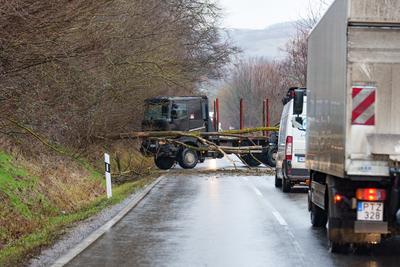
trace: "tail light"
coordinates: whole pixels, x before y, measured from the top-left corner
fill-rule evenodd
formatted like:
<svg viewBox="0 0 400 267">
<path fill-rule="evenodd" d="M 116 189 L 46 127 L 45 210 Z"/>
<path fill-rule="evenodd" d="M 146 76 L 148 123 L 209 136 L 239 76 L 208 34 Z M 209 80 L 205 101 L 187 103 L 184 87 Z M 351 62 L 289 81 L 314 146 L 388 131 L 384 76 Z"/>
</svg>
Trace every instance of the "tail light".
<svg viewBox="0 0 400 267">
<path fill-rule="evenodd" d="M 356 193 L 356 197 L 358 200 L 371 201 L 382 201 L 386 200 L 386 192 L 384 189 L 368 188 L 363 188 L 361 189 L 357 189 Z"/>
<path fill-rule="evenodd" d="M 292 160 L 293 144 L 293 137 L 291 136 L 287 136 L 286 141 L 286 151 L 285 149 L 286 160 L 290 160 L 290 161 Z"/>
<path fill-rule="evenodd" d="M 342 195 L 336 194 L 335 194 L 334 198 L 334 202 L 335 204 L 340 202 L 344 199 Z"/>
</svg>

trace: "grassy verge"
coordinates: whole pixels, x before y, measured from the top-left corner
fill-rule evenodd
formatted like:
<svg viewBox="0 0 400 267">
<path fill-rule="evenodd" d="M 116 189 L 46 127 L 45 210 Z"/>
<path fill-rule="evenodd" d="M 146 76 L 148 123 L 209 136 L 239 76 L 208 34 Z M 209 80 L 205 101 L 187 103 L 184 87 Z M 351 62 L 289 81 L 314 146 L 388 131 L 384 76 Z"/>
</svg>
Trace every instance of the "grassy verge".
<svg viewBox="0 0 400 267">
<path fill-rule="evenodd" d="M 63 178 L 53 178 L 50 183 L 48 179 L 43 186 L 43 179 L 35 176 L 24 167 L 15 163 L 12 156 L 0 151 L 0 199 L 3 203 L 0 207 L 0 266 L 12 266 L 21 265 L 29 258 L 38 253 L 42 247 L 50 245 L 63 233 L 65 228 L 72 224 L 90 217 L 109 206 L 119 203 L 132 193 L 154 180 L 154 177 L 146 177 L 139 180 L 127 182 L 113 187 L 113 196 L 110 200 L 105 197 L 102 175 L 90 169 L 83 172 L 82 177 L 77 177 L 83 180 L 79 186 L 92 191 L 85 200 L 82 192 L 73 187 L 74 191 L 68 192 L 69 198 L 77 198 L 69 200 L 54 194 L 61 187 L 67 188 L 68 182 Z"/>
</svg>

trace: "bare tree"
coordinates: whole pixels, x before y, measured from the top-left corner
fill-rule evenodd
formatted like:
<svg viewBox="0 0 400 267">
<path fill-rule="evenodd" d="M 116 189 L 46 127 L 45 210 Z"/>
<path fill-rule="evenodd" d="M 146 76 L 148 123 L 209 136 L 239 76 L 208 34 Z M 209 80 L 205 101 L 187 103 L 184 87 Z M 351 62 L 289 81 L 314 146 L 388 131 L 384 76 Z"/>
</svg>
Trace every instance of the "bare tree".
<svg viewBox="0 0 400 267">
<path fill-rule="evenodd" d="M 241 98 L 244 100 L 245 110 L 245 127 L 255 127 L 263 125 L 262 116 L 263 99 L 268 98 L 270 102 L 270 111 L 271 123 L 274 124 L 278 122 L 282 107 L 281 100 L 285 91 L 287 84 L 282 65 L 280 62 L 271 61 L 261 58 L 253 58 L 255 59 L 241 60 L 235 65 L 227 82 L 221 89 L 219 95 L 221 103 L 221 120 L 225 128 L 231 126 L 237 128 L 239 127 L 239 102 Z"/>
<path fill-rule="evenodd" d="M 316 24 L 328 6 L 331 1 L 329 0 L 318 0 L 317 2 L 313 1 L 313 4 L 309 3 L 308 13 L 307 13 L 306 17 L 302 18 L 296 22 L 296 27 L 297 31 L 295 35 L 287 42 L 283 50 L 286 54 L 286 57 L 283 61 L 283 67 L 288 78 L 288 81 L 291 86 L 299 86 L 304 87 L 306 86 L 307 70 L 307 40 L 309 33 Z"/>
<path fill-rule="evenodd" d="M 214 1 L 204 0 L 195 1 L 185 0 L 129 0 L 58 0 L 54 1 L 12 0 L 8 1 L 2 0 L 0 7 L 0 111 L 2 118 L 12 117 L 56 142 L 81 148 L 91 143 L 93 136 L 112 132 L 116 133 L 139 127 L 144 98 L 157 95 L 188 94 L 196 90 L 196 85 L 206 77 L 219 77 L 221 68 L 230 60 L 231 54 L 237 50 L 229 44 L 222 41 L 219 35 L 218 24 L 220 12 Z M 1 131 L 5 133 L 16 132 L 12 129 Z M 3 129 L 7 124 L 3 118 Z"/>
</svg>

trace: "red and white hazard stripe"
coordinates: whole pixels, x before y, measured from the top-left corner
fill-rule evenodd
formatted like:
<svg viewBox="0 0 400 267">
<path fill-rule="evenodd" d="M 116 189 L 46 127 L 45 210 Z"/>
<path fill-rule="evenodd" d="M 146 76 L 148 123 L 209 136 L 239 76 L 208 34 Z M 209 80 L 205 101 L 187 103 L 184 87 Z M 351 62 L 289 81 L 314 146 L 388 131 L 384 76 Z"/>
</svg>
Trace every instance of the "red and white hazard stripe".
<svg viewBox="0 0 400 267">
<path fill-rule="evenodd" d="M 371 126 L 375 125 L 375 112 L 376 92 L 376 88 L 370 87 L 353 87 L 352 90 L 353 109 L 352 110 L 352 125 L 364 125 Z"/>
</svg>

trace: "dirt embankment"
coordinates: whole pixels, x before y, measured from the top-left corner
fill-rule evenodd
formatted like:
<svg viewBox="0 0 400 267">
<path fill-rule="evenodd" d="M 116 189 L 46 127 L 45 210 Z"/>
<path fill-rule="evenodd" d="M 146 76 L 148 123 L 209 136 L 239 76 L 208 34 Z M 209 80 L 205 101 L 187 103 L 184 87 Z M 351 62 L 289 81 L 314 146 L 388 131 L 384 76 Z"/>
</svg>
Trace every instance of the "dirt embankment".
<svg viewBox="0 0 400 267">
<path fill-rule="evenodd" d="M 140 181 L 145 175 L 139 175 L 133 176 L 128 170 L 123 182 L 114 185 L 114 197 L 108 200 L 105 196 L 105 185 L 102 170 L 101 152 L 98 153 L 97 168 L 82 158 L 77 160 L 44 152 L 29 156 L 16 145 L 0 139 L 0 199 L 1 203 L 0 208 L 0 266 L 11 266 L 22 265 L 29 257 L 38 253 L 42 247 L 52 244 L 68 225 L 87 218 L 108 206 L 119 202 L 141 185 Z M 119 168 L 126 169 L 127 160 L 137 174 L 149 174 L 151 169 L 152 163 L 138 155 L 120 147 L 118 157 L 118 165 L 114 159 L 113 166 L 115 170 Z"/>
</svg>

